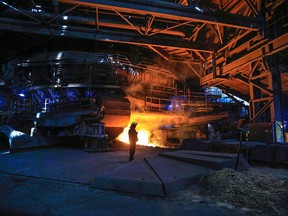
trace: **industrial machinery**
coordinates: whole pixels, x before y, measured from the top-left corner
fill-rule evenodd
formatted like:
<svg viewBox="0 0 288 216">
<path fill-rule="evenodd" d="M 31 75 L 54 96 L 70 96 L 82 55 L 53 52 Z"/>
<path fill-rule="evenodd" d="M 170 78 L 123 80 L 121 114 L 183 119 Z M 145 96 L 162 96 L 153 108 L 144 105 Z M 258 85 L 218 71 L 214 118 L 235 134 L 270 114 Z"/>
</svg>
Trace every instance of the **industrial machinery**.
<svg viewBox="0 0 288 216">
<path fill-rule="evenodd" d="M 49 136 L 62 137 L 60 136 L 71 137 L 79 136 L 83 139 L 84 137 L 84 146 L 86 149 L 92 147 L 98 149 L 107 149 L 106 140 L 106 136 L 105 130 L 104 123 L 101 122 L 105 114 L 104 106 L 99 103 L 96 98 L 81 98 L 83 99 L 73 102 L 69 102 L 57 101 L 57 103 L 49 103 L 48 99 L 45 100 L 45 107 L 42 112 L 37 112 L 36 118 L 34 122 L 34 126 L 31 130 L 31 136 Z M 94 138 L 92 143 L 91 138 Z"/>
<path fill-rule="evenodd" d="M 168 129 L 164 131 L 160 128 L 169 128 L 169 134 L 174 133 L 178 138 L 180 133 L 183 134 L 182 126 L 185 125 L 185 133 L 192 127 L 227 118 L 227 110 L 230 106 L 239 107 L 238 103 L 230 103 L 228 108 L 218 101 L 220 94 L 208 93 L 199 88 L 192 89 L 180 78 L 168 68 L 159 68 L 149 63 L 149 67 L 144 67 L 140 64 L 134 66 L 126 56 L 100 52 L 92 53 L 65 50 L 56 52 L 36 53 L 14 59 L 10 61 L 7 67 L 13 71 L 14 76 L 4 76 L 6 83 L 11 83 L 11 88 L 18 97 L 19 115 L 23 116 L 22 110 L 33 114 L 33 118 L 24 123 L 31 122 L 31 135 L 39 138 L 45 137 L 45 146 L 61 142 L 62 138 L 68 139 L 73 137 L 73 141 L 82 145 L 87 148 L 93 147 L 98 148 L 103 148 L 102 142 L 111 142 L 120 135 L 133 119 L 132 113 L 137 113 L 137 122 L 148 121 L 138 125 L 138 129 L 146 129 L 150 131 L 161 130 L 161 134 L 168 134 Z M 164 118 L 162 124 L 157 117 L 156 124 L 149 117 L 154 114 Z M 174 125 L 172 132 L 170 125 Z M 13 127 L 21 129 L 24 127 Z M 32 126 L 35 117 L 35 124 Z"/>
</svg>

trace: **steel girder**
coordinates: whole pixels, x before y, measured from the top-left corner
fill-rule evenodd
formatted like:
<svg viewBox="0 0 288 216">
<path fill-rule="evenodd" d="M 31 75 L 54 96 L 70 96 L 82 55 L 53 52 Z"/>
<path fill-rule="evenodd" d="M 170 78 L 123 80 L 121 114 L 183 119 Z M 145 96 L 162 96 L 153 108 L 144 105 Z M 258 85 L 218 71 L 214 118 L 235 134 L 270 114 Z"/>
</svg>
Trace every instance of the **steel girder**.
<svg viewBox="0 0 288 216">
<path fill-rule="evenodd" d="M 251 123 L 256 122 L 271 122 L 272 120 L 272 116 L 270 115 L 273 115 L 271 111 L 273 110 L 273 92 L 272 79 L 271 72 L 267 70 L 264 66 L 264 65 L 263 61 L 262 61 L 255 63 L 257 64 L 250 73 L 249 76 L 248 80 L 250 91 L 250 113 L 249 111 L 250 117 L 250 121 Z M 263 115 L 266 111 L 266 115 L 264 118 Z M 268 110 L 268 114 L 267 116 L 267 112 Z"/>
<path fill-rule="evenodd" d="M 213 70 L 217 77 L 205 76 L 201 79 L 202 83 L 212 85 L 238 73 L 236 69 L 252 64 L 250 58 L 253 54 L 238 57 L 238 52 L 242 52 L 248 45 L 251 52 L 255 51 L 255 47 L 267 42 L 258 33 L 263 30 L 262 25 L 265 21 L 263 17 L 263 11 L 260 11 L 261 1 L 257 0 L 225 1 L 216 9 L 197 8 L 192 4 L 187 6 L 165 1 L 108 0 L 51 0 L 42 1 L 34 0 L 33 2 L 45 5 L 42 12 L 33 13 L 23 10 L 26 8 L 16 9 L 28 19 L 11 18 L 8 22 L 1 20 L 0 27 L 3 30 L 26 32 L 61 37 L 83 38 L 96 40 L 130 44 L 146 47 L 168 61 L 175 59 L 183 58 L 183 64 L 189 62 L 205 65 L 205 69 Z M 196 72 L 193 66 L 190 71 L 198 76 L 202 76 L 202 72 Z M 237 56 L 237 60 L 226 61 L 227 56 Z M 174 55 L 174 50 L 187 54 Z M 69 20 L 63 21 L 64 15 L 69 15 Z M 262 54 L 260 47 L 258 55 L 260 59 Z M 251 46 L 249 46 L 256 41 L 260 42 Z M 51 17 L 46 20 L 46 15 Z M 204 38 L 212 38 L 207 40 Z"/>
<path fill-rule="evenodd" d="M 33 21 L 37 24 L 33 30 L 33 26 L 26 26 L 27 31 L 44 34 L 53 34 L 60 37 L 62 36 L 75 37 L 122 43 L 128 43 L 147 47 L 168 61 L 174 61 L 171 53 L 176 49 L 180 53 L 187 53 L 179 55 L 176 59 L 184 58 L 183 64 L 189 59 L 193 62 L 201 60 L 203 62 L 213 51 L 218 50 L 226 42 L 225 31 L 230 28 L 237 34 L 237 30 L 241 30 L 249 33 L 255 31 L 259 31 L 261 22 L 260 17 L 255 18 L 248 15 L 241 15 L 231 14 L 241 10 L 244 4 L 236 4 L 231 11 L 227 5 L 221 9 L 215 10 L 196 8 L 195 5 L 186 6 L 166 1 L 112 1 L 114 0 L 88 1 L 63 0 L 55 1 L 40 1 L 34 0 L 34 7 L 38 3 L 44 8 L 34 8 L 34 13 L 24 7 L 18 8 L 8 4 L 4 1 L 0 1 L 25 17 L 20 19 L 19 25 L 22 25 L 21 21 Z M 219 42 L 203 40 L 207 31 L 210 36 L 216 37 Z M 17 24 L 14 29 L 9 28 L 3 24 L 2 30 L 13 30 L 17 31 Z M 69 20 L 63 21 L 64 16 L 69 15 Z M 242 38 L 238 37 L 234 42 Z M 86 26 L 77 25 L 81 23 Z M 58 24 L 59 29 L 55 30 Z M 22 32 L 26 29 L 22 27 Z M 39 32 L 35 29 L 40 28 Z M 227 7 L 227 11 L 223 10 Z M 64 31 L 63 26 L 66 26 Z"/>
<path fill-rule="evenodd" d="M 258 47 L 252 49 L 243 56 L 236 59 L 230 63 L 225 65 L 220 68 L 218 66 L 216 75 L 219 75 L 214 77 L 212 72 L 202 77 L 202 84 L 215 85 L 219 82 L 222 82 L 223 80 L 240 73 L 250 73 L 242 69 L 247 66 L 253 63 L 260 60 L 266 56 L 270 56 L 276 53 L 288 48 L 288 32 L 271 41 L 267 41 L 267 39 L 260 40 Z M 221 65 L 225 59 L 218 58 L 220 59 L 216 59 L 217 65 Z M 245 43 L 242 47 L 247 49 Z"/>
<path fill-rule="evenodd" d="M 113 30 L 104 30 L 97 32 L 94 28 L 77 27 L 73 27 L 61 28 L 61 26 L 57 25 L 50 24 L 49 26 L 43 25 L 30 21 L 23 21 L 11 19 L 4 18 L 0 18 L 0 29 L 9 31 L 30 33 L 50 36 L 67 37 L 79 38 L 111 42 L 125 43 L 129 44 L 150 46 L 159 47 L 166 47 L 179 49 L 194 50 L 198 50 L 204 52 L 211 52 L 214 48 L 208 44 L 200 43 L 188 43 L 181 39 L 182 38 L 160 36 L 162 37 L 154 36 L 153 38 L 149 37 L 141 36 L 135 32 L 121 32 Z"/>
<path fill-rule="evenodd" d="M 19 9 L 8 4 L 3 1 L 0 2 L 7 4 L 11 8 L 19 13 L 36 22 L 44 25 L 48 25 L 60 20 L 63 16 L 68 14 L 72 11 L 80 8 L 80 6 L 89 6 L 95 19 L 92 21 L 91 17 L 89 22 L 96 26 L 96 30 L 99 31 L 101 27 L 108 27 L 117 29 L 128 30 L 126 29 L 137 31 L 141 35 L 152 36 L 158 33 L 179 36 L 187 43 L 198 34 L 200 29 L 194 31 L 200 22 L 201 29 L 206 23 L 223 45 L 223 34 L 220 26 L 239 28 L 260 31 L 260 20 L 252 17 L 230 14 L 224 11 L 211 11 L 207 12 L 203 11 L 199 12 L 194 8 L 189 7 L 162 1 L 147 2 L 141 1 L 103 1 L 91 1 L 94 3 L 82 1 L 62 1 L 44 1 L 47 2 L 64 2 L 67 4 L 61 5 L 63 12 L 56 14 L 47 21 L 45 11 L 38 11 L 38 13 L 32 13 L 23 9 L 24 8 Z M 118 15 L 124 22 L 120 23 L 115 19 Z M 84 17 L 80 21 L 87 25 L 87 19 Z M 180 27 L 187 28 L 188 32 L 181 32 Z M 230 20 L 234 20 L 231 23 L 235 22 L 240 24 L 229 24 Z M 110 18 L 105 21 L 102 20 L 104 16 Z M 214 50 L 220 48 L 213 46 Z M 221 22 L 222 19 L 228 23 Z M 192 36 L 189 35 L 191 30 Z M 46 4 L 46 8 L 50 8 Z M 57 8 L 61 6 L 54 6 Z M 157 17 L 157 22 L 155 21 Z"/>
<path fill-rule="evenodd" d="M 260 29 L 260 20 L 250 17 L 245 17 L 227 13 L 223 11 L 200 11 L 195 8 L 191 7 L 184 6 L 174 3 L 156 0 L 152 1 L 140 1 L 132 0 L 128 1 L 124 0 L 120 1 L 106 0 L 58 0 L 59 2 L 63 2 L 71 4 L 80 5 L 84 5 L 92 7 L 96 7 L 107 10 L 116 10 L 120 12 L 124 12 L 145 15 L 149 14 L 153 16 L 169 19 L 175 20 L 179 20 L 212 24 L 220 25 L 230 27 L 244 29 L 251 29 L 257 31 Z"/>
<path fill-rule="evenodd" d="M 250 73 L 249 78 L 250 96 L 249 105 L 249 111 L 250 123 L 271 123 L 272 126 L 273 140 L 274 143 L 281 142 L 285 142 L 285 137 L 283 117 L 284 110 L 283 109 L 282 97 L 281 82 L 281 78 L 280 74 L 275 67 L 276 58 L 275 55 L 270 57 L 268 61 L 266 57 L 260 60 L 261 61 L 256 62 Z"/>
</svg>

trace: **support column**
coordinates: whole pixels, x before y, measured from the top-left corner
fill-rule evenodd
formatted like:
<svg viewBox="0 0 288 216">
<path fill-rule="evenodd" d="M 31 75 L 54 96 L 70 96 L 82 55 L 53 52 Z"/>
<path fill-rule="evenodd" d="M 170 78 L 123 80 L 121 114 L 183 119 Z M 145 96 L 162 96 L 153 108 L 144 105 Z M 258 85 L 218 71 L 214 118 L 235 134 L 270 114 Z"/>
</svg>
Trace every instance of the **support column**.
<svg viewBox="0 0 288 216">
<path fill-rule="evenodd" d="M 275 143 L 281 142 L 285 142 L 284 120 L 284 113 L 282 99 L 282 95 L 281 74 L 277 69 L 277 64 L 278 66 L 277 60 L 277 56 L 273 54 L 267 62 L 270 70 L 271 72 L 272 77 L 270 85 L 272 86 L 273 92 L 273 109 L 271 109 L 271 119 L 274 124 L 274 139 Z"/>
<path fill-rule="evenodd" d="M 249 76 L 250 94 L 250 137 L 252 141 L 259 140 L 268 143 L 274 143 L 285 142 L 284 120 L 282 98 L 281 77 L 281 73 L 277 69 L 277 56 L 276 55 L 269 57 L 269 59 L 262 59 L 261 61 L 257 61 L 253 66 L 251 72 Z"/>
</svg>

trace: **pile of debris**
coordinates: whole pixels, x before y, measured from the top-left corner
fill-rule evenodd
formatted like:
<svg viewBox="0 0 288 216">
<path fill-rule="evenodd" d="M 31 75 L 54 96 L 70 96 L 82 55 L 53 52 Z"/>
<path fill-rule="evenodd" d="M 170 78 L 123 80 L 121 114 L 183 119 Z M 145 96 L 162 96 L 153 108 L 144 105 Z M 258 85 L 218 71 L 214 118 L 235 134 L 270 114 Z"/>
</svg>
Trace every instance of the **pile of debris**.
<svg viewBox="0 0 288 216">
<path fill-rule="evenodd" d="M 257 214 L 266 215 L 288 215 L 288 208 L 287 204 L 288 196 L 288 178 L 280 178 L 274 175 L 268 173 L 264 174 L 259 174 L 247 172 L 245 173 L 237 172 L 232 169 L 222 169 L 222 170 L 209 174 L 201 178 L 197 186 L 193 185 L 185 192 L 187 199 L 189 192 L 191 196 L 200 195 L 215 201 L 229 204 L 235 207 L 244 207 L 252 210 L 253 211 L 257 211 Z"/>
</svg>

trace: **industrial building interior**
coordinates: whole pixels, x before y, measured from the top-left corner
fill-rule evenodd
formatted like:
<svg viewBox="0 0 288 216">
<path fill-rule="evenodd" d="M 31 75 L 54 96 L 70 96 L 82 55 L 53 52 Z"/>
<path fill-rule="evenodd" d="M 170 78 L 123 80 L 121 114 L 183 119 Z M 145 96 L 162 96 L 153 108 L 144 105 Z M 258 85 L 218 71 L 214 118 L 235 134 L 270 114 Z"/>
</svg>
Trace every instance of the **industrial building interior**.
<svg viewBox="0 0 288 216">
<path fill-rule="evenodd" d="M 243 154 L 241 167 L 245 169 L 247 163 L 261 163 L 261 165 L 287 168 L 288 160 L 288 0 L 282 0 L 128 0 L 30 0 L 26 1 L 8 0 L 0 0 L 0 65 L 0 150 L 3 157 L 0 161 L 4 166 L 7 155 L 15 155 L 21 157 L 21 152 L 36 155 L 38 151 L 54 148 L 63 144 L 72 149 L 98 154 L 108 154 L 115 146 L 129 148 L 128 130 L 131 122 L 137 122 L 139 148 L 148 146 L 167 151 L 176 150 L 206 152 L 218 154 L 233 154 L 238 157 L 231 167 L 238 166 L 239 153 Z M 204 165 L 197 159 L 193 158 L 194 163 Z M 18 215 L 10 209 L 8 215 Z M 127 191 L 138 192 L 138 187 Z M 209 164 L 206 160 L 206 167 L 213 168 Z M 167 187 L 163 195 L 169 194 Z M 18 175 L 26 176 L 25 172 Z M 10 173 L 2 170 L 1 173 Z"/>
</svg>

